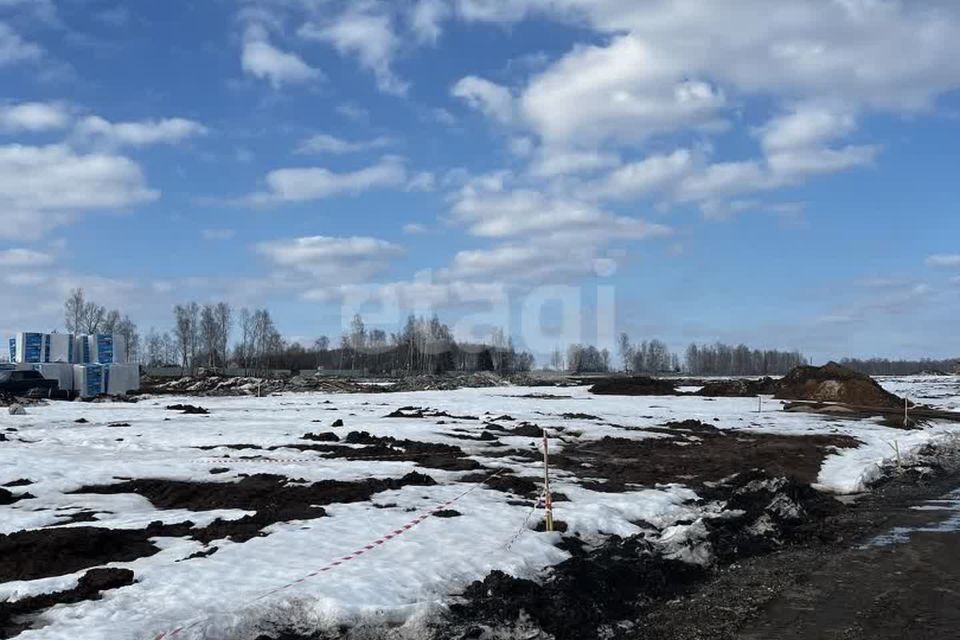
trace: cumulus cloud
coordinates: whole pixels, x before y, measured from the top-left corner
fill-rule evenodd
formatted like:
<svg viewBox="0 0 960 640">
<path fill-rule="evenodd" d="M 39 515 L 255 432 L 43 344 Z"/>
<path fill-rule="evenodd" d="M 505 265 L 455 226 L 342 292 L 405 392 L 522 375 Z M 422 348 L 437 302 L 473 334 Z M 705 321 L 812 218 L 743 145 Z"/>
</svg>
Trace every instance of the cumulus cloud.
<svg viewBox="0 0 960 640">
<path fill-rule="evenodd" d="M 410 20 L 412 30 L 419 41 L 425 43 L 436 43 L 442 32 L 441 23 L 452 15 L 451 7 L 443 0 L 419 0 L 411 9 Z"/>
<path fill-rule="evenodd" d="M 66 128 L 71 120 L 70 112 L 64 105 L 57 103 L 33 102 L 25 102 L 16 104 L 0 105 L 0 132 L 41 132 Z"/>
<path fill-rule="evenodd" d="M 122 156 L 102 153 L 80 154 L 62 145 L 41 146 L 7 145 L 0 147 L 0 237 L 36 237 L 85 213 L 101 211 L 121 210 L 154 200 L 159 196 L 158 192 L 148 188 L 140 168 L 134 161 Z"/>
<path fill-rule="evenodd" d="M 269 81 L 273 87 L 278 89 L 285 84 L 305 83 L 322 78 L 320 70 L 310 66 L 296 54 L 280 50 L 270 43 L 266 29 L 258 25 L 253 25 L 247 28 L 242 45 L 241 65 L 244 72 L 257 78 Z"/>
<path fill-rule="evenodd" d="M 693 79 L 669 55 L 634 35 L 627 34 L 615 38 L 609 45 L 577 47 L 548 69 L 534 78 L 523 92 L 520 101 L 524 119 L 543 139 L 559 145 L 605 142 L 638 142 L 657 134 L 709 123 L 717 118 L 719 110 L 727 104 L 723 92 L 704 80 Z"/>
<path fill-rule="evenodd" d="M 317 279 L 329 286 L 333 283 L 361 283 L 388 267 L 390 260 L 402 254 L 404 250 L 400 246 L 381 239 L 370 237 L 344 237 L 313 236 L 259 243 L 255 248 L 256 252 L 268 260 L 274 267 L 302 276 L 307 276 L 315 288 Z"/>
<path fill-rule="evenodd" d="M 193 137 L 205 135 L 208 131 L 206 127 L 197 122 L 182 118 L 174 118 L 113 123 L 99 116 L 88 116 L 79 121 L 75 126 L 74 133 L 79 140 L 115 147 L 128 146 L 139 147 L 157 144 L 175 144 Z"/>
<path fill-rule="evenodd" d="M 352 141 L 331 135 L 322 133 L 311 136 L 302 142 L 298 149 L 298 153 L 335 154 L 346 154 L 378 149 L 392 145 L 395 141 L 386 135 L 367 140 Z"/>
<path fill-rule="evenodd" d="M 268 191 L 254 194 L 248 197 L 248 202 L 255 204 L 265 204 L 283 202 L 301 202 L 321 199 L 344 194 L 357 194 L 368 190 L 402 186 L 407 183 L 408 173 L 402 160 L 392 156 L 386 156 L 376 164 L 351 172 L 338 173 L 322 167 L 278 169 L 270 172 L 266 178 Z"/>
<path fill-rule="evenodd" d="M 386 93 L 401 95 L 406 93 L 408 85 L 397 77 L 392 70 L 393 60 L 400 47 L 401 41 L 394 28 L 393 19 L 383 4 L 367 1 L 350 3 L 346 11 L 333 19 L 320 22 L 309 22 L 300 27 L 298 33 L 303 38 L 331 44 L 342 56 L 355 56 L 361 65 L 373 73 L 379 89 Z"/>
<path fill-rule="evenodd" d="M 0 22 L 0 67 L 16 64 L 17 63 L 36 60 L 42 57 L 43 53 L 43 49 L 37 45 L 24 40 L 23 38 L 4 22 Z"/>
<path fill-rule="evenodd" d="M 514 120 L 514 98 L 507 88 L 482 78 L 474 76 L 467 76 L 458 81 L 451 90 L 452 95 L 465 101 L 469 106 L 480 111 L 490 118 L 502 124 L 508 124 Z"/>
</svg>

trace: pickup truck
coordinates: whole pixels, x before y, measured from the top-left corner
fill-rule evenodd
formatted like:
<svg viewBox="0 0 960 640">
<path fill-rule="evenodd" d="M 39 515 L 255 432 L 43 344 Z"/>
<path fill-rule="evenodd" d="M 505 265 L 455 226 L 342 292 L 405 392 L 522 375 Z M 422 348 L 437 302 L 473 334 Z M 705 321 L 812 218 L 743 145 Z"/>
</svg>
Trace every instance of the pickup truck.
<svg viewBox="0 0 960 640">
<path fill-rule="evenodd" d="M 35 398 L 51 398 L 59 395 L 59 381 L 45 379 L 42 374 L 37 371 L 29 370 L 14 370 L 12 371 L 0 371 L 0 393 Z"/>
</svg>

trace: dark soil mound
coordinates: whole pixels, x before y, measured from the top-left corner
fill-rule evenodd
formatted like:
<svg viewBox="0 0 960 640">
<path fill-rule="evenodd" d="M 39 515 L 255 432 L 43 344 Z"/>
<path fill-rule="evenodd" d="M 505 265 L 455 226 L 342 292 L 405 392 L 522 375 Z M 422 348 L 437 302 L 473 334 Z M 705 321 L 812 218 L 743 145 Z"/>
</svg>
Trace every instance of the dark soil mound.
<svg viewBox="0 0 960 640">
<path fill-rule="evenodd" d="M 34 498 L 34 496 L 28 493 L 14 494 L 6 489 L 0 487 L 0 505 L 4 506 L 13 504 L 23 499 L 27 499 Z M 11 487 L 15 485 L 7 485 Z"/>
<path fill-rule="evenodd" d="M 289 448 L 305 451 L 320 451 L 330 458 L 340 458 L 350 460 L 387 460 L 415 462 L 420 467 L 452 471 L 467 471 L 479 469 L 481 465 L 476 461 L 467 457 L 466 453 L 459 447 L 441 443 L 429 443 L 404 439 L 400 440 L 389 436 L 375 436 L 365 431 L 352 431 L 344 439 L 344 443 L 366 445 L 360 449 L 335 445 L 323 445 L 293 444 L 270 448 L 274 450 L 280 448 Z"/>
<path fill-rule="evenodd" d="M 776 384 L 775 398 L 782 399 L 827 402 L 836 402 L 865 407 L 890 408 L 903 408 L 904 400 L 882 388 L 878 383 L 868 376 L 833 362 L 821 367 L 803 366 L 795 368 Z"/>
<path fill-rule="evenodd" d="M 612 632 L 620 621 L 631 619 L 644 604 L 681 595 L 703 576 L 704 569 L 678 561 L 664 559 L 655 555 L 651 546 L 639 536 L 624 540 L 614 536 L 597 549 L 578 555 L 556 566 L 541 585 L 529 580 L 517 579 L 499 571 L 492 572 L 484 580 L 471 584 L 463 594 L 468 602 L 451 606 L 451 629 L 437 637 L 481 638 L 485 627 L 506 628 L 518 632 L 518 637 L 542 637 L 529 632 L 533 629 L 541 629 L 557 640 L 592 640 L 613 637 Z"/>
<path fill-rule="evenodd" d="M 588 390 L 592 393 L 602 395 L 653 396 L 670 395 L 679 395 L 673 382 L 645 376 L 628 378 L 614 378 L 597 382 Z"/>
<path fill-rule="evenodd" d="M 118 494 L 133 493 L 144 496 L 156 507 L 162 509 L 185 509 L 196 511 L 223 509 L 237 509 L 257 512 L 236 520 L 218 519 L 205 528 L 195 530 L 190 523 L 169 526 L 162 532 L 153 531 L 151 535 L 189 536 L 205 543 L 224 538 L 242 542 L 260 535 L 263 528 L 278 522 L 315 519 L 326 515 L 323 505 L 366 501 L 379 492 L 399 489 L 406 486 L 431 486 L 436 483 L 430 476 L 413 472 L 398 479 L 370 479 L 354 482 L 326 480 L 309 485 L 292 484 L 291 480 L 283 476 L 260 474 L 246 477 L 238 482 L 196 482 L 155 479 L 132 480 L 116 484 L 84 487 L 74 493 Z"/>
<path fill-rule="evenodd" d="M 167 410 L 178 411 L 184 414 L 208 415 L 210 411 L 202 407 L 186 404 L 178 404 L 176 405 L 171 405 L 166 407 Z"/>
<path fill-rule="evenodd" d="M 740 379 L 732 380 L 710 381 L 705 383 L 702 389 L 698 390 L 695 395 L 706 397 L 753 397 L 759 395 L 766 395 L 776 393 L 777 381 L 769 377 L 765 377 L 757 380 L 746 380 Z"/>
<path fill-rule="evenodd" d="M 388 418 L 423 418 L 442 417 L 461 420 L 478 420 L 478 417 L 466 415 L 460 416 L 449 414 L 448 412 L 434 409 L 409 406 L 405 406 L 398 409 L 385 416 Z"/>
<path fill-rule="evenodd" d="M 302 436 L 302 439 L 321 442 L 338 442 L 339 438 L 334 432 L 324 432 L 322 433 L 307 433 Z"/>
<path fill-rule="evenodd" d="M 802 543 L 810 540 L 824 542 L 832 540 L 837 534 L 830 526 L 828 518 L 840 512 L 842 504 L 832 497 L 815 490 L 808 485 L 784 478 L 772 478 L 757 470 L 739 474 L 721 485 L 699 491 L 704 498 L 724 500 L 726 510 L 743 512 L 739 515 L 705 521 L 715 561 L 722 565 L 744 558 L 770 552 L 787 544 Z"/>
<path fill-rule="evenodd" d="M 790 436 L 738 431 L 724 431 L 694 419 L 647 430 L 670 435 L 674 437 L 639 440 L 607 437 L 600 440 L 567 445 L 559 454 L 552 457 L 552 463 L 559 468 L 575 472 L 578 476 L 596 478 L 595 482 L 583 482 L 584 486 L 595 490 L 621 492 L 627 489 L 626 484 L 653 486 L 659 483 L 680 483 L 699 488 L 704 482 L 715 482 L 746 470 L 757 468 L 774 477 L 782 476 L 808 484 L 815 482 L 824 458 L 831 453 L 833 447 L 850 448 L 861 445 L 857 439 L 846 436 L 811 435 L 807 436 Z"/>
<path fill-rule="evenodd" d="M 66 574 L 110 562 L 124 562 L 155 554 L 160 550 L 150 542 L 147 530 L 116 530 L 94 527 L 69 527 L 24 531 L 0 536 L 0 582 L 19 580 L 29 580 Z"/>
<path fill-rule="evenodd" d="M 77 587 L 69 590 L 27 597 L 14 602 L 0 602 L 0 638 L 11 638 L 32 626 L 23 619 L 58 604 L 69 604 L 87 600 L 96 600 L 101 598 L 101 592 L 130 585 L 134 583 L 134 573 L 127 569 L 98 568 L 90 570 L 80 578 Z"/>
</svg>

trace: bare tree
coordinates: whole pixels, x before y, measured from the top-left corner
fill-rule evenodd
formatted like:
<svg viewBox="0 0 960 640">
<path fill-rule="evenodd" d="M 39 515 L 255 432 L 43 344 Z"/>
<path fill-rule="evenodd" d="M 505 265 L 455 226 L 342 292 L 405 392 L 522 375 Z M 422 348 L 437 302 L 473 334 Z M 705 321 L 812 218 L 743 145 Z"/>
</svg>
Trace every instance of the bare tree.
<svg viewBox="0 0 960 640">
<path fill-rule="evenodd" d="M 206 357 L 207 366 L 213 367 L 217 364 L 216 360 L 219 349 L 219 335 L 218 324 L 215 315 L 215 307 L 211 304 L 204 304 L 200 313 L 199 339 L 200 343 L 200 349 Z"/>
<path fill-rule="evenodd" d="M 221 366 L 226 367 L 228 364 L 229 356 L 228 352 L 231 329 L 232 329 L 232 309 L 228 303 L 224 302 L 220 302 L 216 306 L 214 313 L 215 320 L 217 328 L 217 346 L 220 358 Z"/>
<path fill-rule="evenodd" d="M 634 356 L 634 349 L 631 344 L 629 336 L 625 331 L 619 334 L 618 343 L 618 347 L 623 366 L 625 372 L 629 373 Z"/>
<path fill-rule="evenodd" d="M 84 322 L 85 304 L 84 291 L 80 288 L 76 288 L 71 291 L 65 303 L 65 325 L 68 333 L 80 333 Z"/>
<path fill-rule="evenodd" d="M 185 370 L 193 366 L 197 347 L 197 303 L 191 303 L 187 305 L 176 305 L 174 309 L 175 321 L 175 327 L 174 331 L 182 368 Z"/>
</svg>

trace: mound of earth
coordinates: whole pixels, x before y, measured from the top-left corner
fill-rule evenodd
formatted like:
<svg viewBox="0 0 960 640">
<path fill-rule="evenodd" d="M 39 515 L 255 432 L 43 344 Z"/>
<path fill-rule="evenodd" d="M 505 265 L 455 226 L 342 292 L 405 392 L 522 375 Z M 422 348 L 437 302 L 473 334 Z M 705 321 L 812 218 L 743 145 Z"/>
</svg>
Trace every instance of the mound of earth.
<svg viewBox="0 0 960 640">
<path fill-rule="evenodd" d="M 883 389 L 875 380 L 868 376 L 833 362 L 820 367 L 804 366 L 795 368 L 777 383 L 774 397 L 778 399 L 815 401 L 820 402 L 835 402 L 858 406 L 895 409 L 904 407 L 904 399 Z"/>
<path fill-rule="evenodd" d="M 754 397 L 758 395 L 767 395 L 775 393 L 777 386 L 777 381 L 770 377 L 765 377 L 755 380 L 736 379 L 705 382 L 703 389 L 698 390 L 695 395 L 706 397 Z"/>
<path fill-rule="evenodd" d="M 612 378 L 598 382 L 589 389 L 591 393 L 602 395 L 654 396 L 669 395 L 679 395 L 674 383 L 670 381 L 643 376 L 627 378 Z"/>
</svg>

